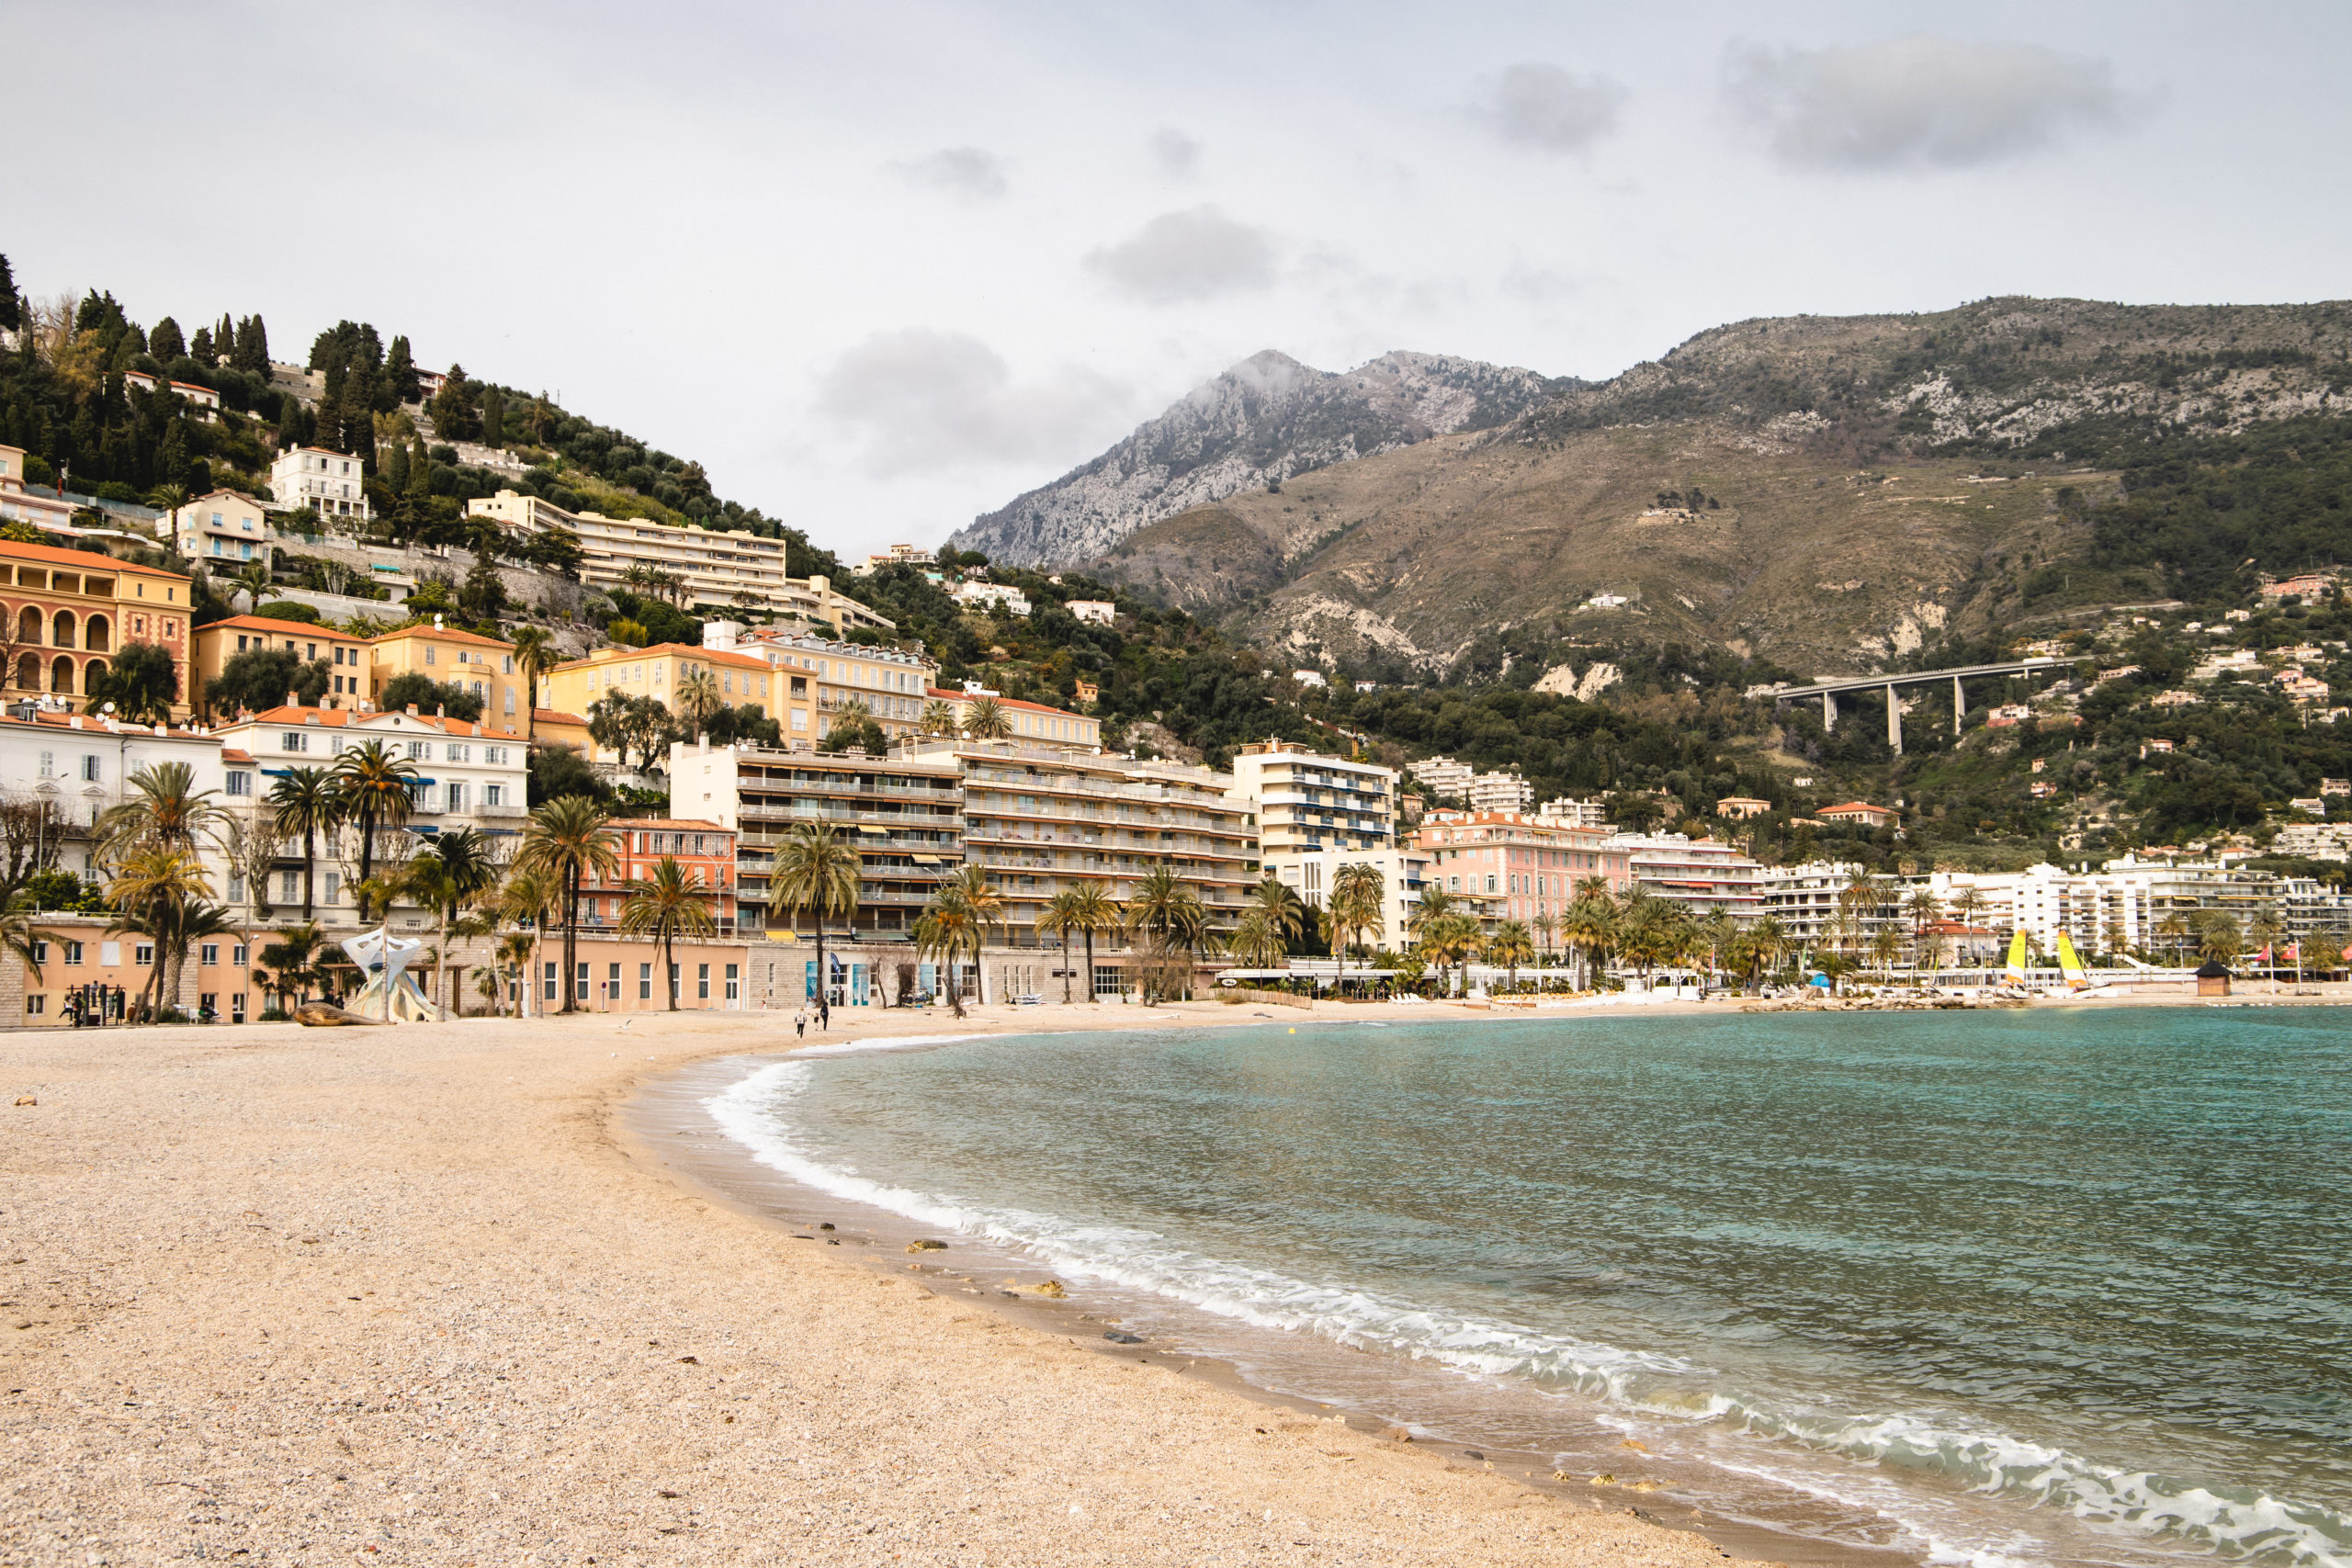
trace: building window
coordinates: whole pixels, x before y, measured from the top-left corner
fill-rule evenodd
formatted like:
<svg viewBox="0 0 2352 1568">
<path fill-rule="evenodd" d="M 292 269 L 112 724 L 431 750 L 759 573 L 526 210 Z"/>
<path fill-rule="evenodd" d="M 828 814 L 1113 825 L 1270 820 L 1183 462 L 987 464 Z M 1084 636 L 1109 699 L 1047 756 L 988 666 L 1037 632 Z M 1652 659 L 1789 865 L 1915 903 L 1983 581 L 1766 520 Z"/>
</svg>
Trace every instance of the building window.
<svg viewBox="0 0 2352 1568">
<path fill-rule="evenodd" d="M 153 943 L 139 943 L 134 945 L 134 964 L 138 966 L 152 966 L 154 959 L 154 947 Z"/>
<path fill-rule="evenodd" d="M 28 994 L 26 1000 L 28 1016 L 45 1014 L 46 995 L 40 993 Z"/>
<path fill-rule="evenodd" d="M 710 966 L 708 963 L 698 964 L 697 999 L 707 1000 L 710 996 Z"/>
<path fill-rule="evenodd" d="M 199 966 L 218 966 L 220 948 L 218 943 L 205 943 L 200 945 L 199 953 Z"/>
<path fill-rule="evenodd" d="M 231 1003 L 231 1021 L 234 1024 L 243 1024 L 246 1018 L 246 994 L 241 991 L 232 995 Z"/>
<path fill-rule="evenodd" d="M 281 734 L 281 748 L 283 751 L 290 753 L 302 753 L 308 750 L 308 736 L 299 731 L 288 731 Z"/>
<path fill-rule="evenodd" d="M 651 999 L 652 966 L 650 963 L 640 963 L 639 966 L 639 999 Z"/>
<path fill-rule="evenodd" d="M 84 964 L 84 942 L 74 940 L 66 940 L 62 942 L 62 962 L 69 966 L 78 966 Z"/>
<path fill-rule="evenodd" d="M 290 904 L 298 900 L 300 889 L 300 873 L 289 870 L 281 873 L 281 885 L 280 902 Z"/>
<path fill-rule="evenodd" d="M 559 970 L 557 961 L 548 960 L 543 964 L 543 999 L 548 1003 L 558 1000 Z"/>
<path fill-rule="evenodd" d="M 101 770 L 100 758 L 94 754 L 86 754 L 81 758 L 80 778 L 85 783 L 101 783 Z"/>
<path fill-rule="evenodd" d="M 323 902 L 332 905 L 339 903 L 340 872 L 329 870 L 322 874 L 322 884 Z"/>
<path fill-rule="evenodd" d="M 243 772 L 232 770 L 226 775 L 226 793 L 232 796 L 249 796 L 252 793 L 252 774 Z"/>
<path fill-rule="evenodd" d="M 483 786 L 483 803 L 485 807 L 493 807 L 501 806 L 503 802 L 503 785 L 497 784 L 488 784 Z"/>
<path fill-rule="evenodd" d="M 622 996 L 622 964 L 617 962 L 609 963 L 607 978 L 605 983 L 606 996 L 609 1001 L 617 1001 Z"/>
<path fill-rule="evenodd" d="M 48 750 L 43 750 L 39 753 L 38 769 L 38 776 L 43 779 L 54 777 L 54 752 Z"/>
<path fill-rule="evenodd" d="M 248 963 L 248 948 L 243 944 L 234 944 L 232 949 L 232 966 L 244 968 Z"/>
<path fill-rule="evenodd" d="M 588 1001 L 590 984 L 590 964 L 583 961 L 577 963 L 574 979 L 575 1001 L 583 1002 Z"/>
<path fill-rule="evenodd" d="M 740 981 L 739 967 L 737 964 L 730 963 L 725 965 L 724 999 L 731 1003 L 740 999 Z"/>
</svg>

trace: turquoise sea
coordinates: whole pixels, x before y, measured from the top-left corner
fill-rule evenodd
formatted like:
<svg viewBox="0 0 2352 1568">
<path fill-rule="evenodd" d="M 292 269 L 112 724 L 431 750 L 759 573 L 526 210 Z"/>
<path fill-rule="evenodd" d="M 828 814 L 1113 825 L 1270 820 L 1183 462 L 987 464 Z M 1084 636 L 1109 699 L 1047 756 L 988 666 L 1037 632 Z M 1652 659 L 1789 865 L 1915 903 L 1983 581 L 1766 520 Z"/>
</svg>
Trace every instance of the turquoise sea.
<svg viewBox="0 0 2352 1568">
<path fill-rule="evenodd" d="M 1261 1383 L 1411 1422 L 1427 1435 L 1539 1456 L 1587 1485 L 1592 1474 L 1802 1537 L 1967 1562 L 2147 1562 L 2210 1555 L 2274 1564 L 2352 1565 L 2352 1018 L 2323 1009 L 2183 1009 L 1817 1016 L 1784 1015 L 1387 1024 L 1376 1020 L 1003 1038 L 767 1065 L 709 1102 L 727 1135 L 799 1181 L 1033 1257 L 1161 1341 L 1230 1358 Z"/>
</svg>

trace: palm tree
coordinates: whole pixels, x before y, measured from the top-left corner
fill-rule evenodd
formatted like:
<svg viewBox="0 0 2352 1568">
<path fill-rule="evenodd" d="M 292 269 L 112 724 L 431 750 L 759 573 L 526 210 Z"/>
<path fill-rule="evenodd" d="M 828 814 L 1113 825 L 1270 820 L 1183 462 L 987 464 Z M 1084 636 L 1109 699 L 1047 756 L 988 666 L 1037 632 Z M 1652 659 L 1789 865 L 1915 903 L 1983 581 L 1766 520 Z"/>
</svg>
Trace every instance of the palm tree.
<svg viewBox="0 0 2352 1568">
<path fill-rule="evenodd" d="M 1543 961 L 1547 962 L 1559 927 L 1558 918 L 1547 908 L 1539 911 L 1532 924 L 1541 946 Z"/>
<path fill-rule="evenodd" d="M 575 974 L 578 912 L 582 882 L 590 874 L 607 878 L 617 874 L 618 860 L 606 829 L 611 817 L 605 807 L 585 795 L 566 795 L 546 802 L 530 814 L 517 862 L 518 869 L 542 873 L 557 886 L 564 923 L 561 1013 L 578 1011 Z"/>
<path fill-rule="evenodd" d="M 37 985 L 42 981 L 42 966 L 38 955 L 42 944 L 52 939 L 51 933 L 37 927 L 38 907 L 33 897 L 19 890 L 0 900 L 0 949 L 17 956 L 27 974 Z"/>
<path fill-rule="evenodd" d="M 404 871 L 403 886 L 413 901 L 436 912 L 435 967 L 434 995 L 437 1001 L 446 989 L 447 943 L 451 923 L 459 909 L 496 885 L 500 872 L 489 839 L 478 829 L 466 827 L 437 834 L 430 847 L 417 855 Z"/>
<path fill-rule="evenodd" d="M 959 732 L 954 704 L 940 699 L 931 699 L 925 703 L 919 718 L 919 730 L 923 736 L 955 738 Z"/>
<path fill-rule="evenodd" d="M 1455 994 L 1451 971 L 1456 964 L 1465 965 L 1478 949 L 1478 923 L 1475 916 L 1447 911 L 1423 920 L 1418 943 L 1429 960 L 1440 968 L 1441 988 L 1447 997 Z"/>
<path fill-rule="evenodd" d="M 92 830 L 100 840 L 99 858 L 108 863 L 141 848 L 196 849 L 207 845 L 217 848 L 232 818 L 217 802 L 215 790 L 196 790 L 194 770 L 188 762 L 173 761 L 145 765 L 134 771 L 128 779 L 133 795 L 100 815 Z"/>
<path fill-rule="evenodd" d="M 2277 973 L 2280 956 L 2278 944 L 2287 929 L 2274 907 L 2266 905 L 2256 912 L 2248 928 L 2248 933 L 2264 950 L 2267 956 L 2272 990 L 2275 995 L 2278 985 Z"/>
<path fill-rule="evenodd" d="M 674 699 L 681 716 L 685 719 L 689 733 L 707 732 L 711 717 L 726 705 L 716 676 L 707 667 L 695 667 L 682 674 L 674 690 Z"/>
<path fill-rule="evenodd" d="M 273 784 L 268 798 L 277 831 L 286 836 L 300 833 L 303 846 L 303 919 L 311 920 L 314 910 L 313 891 L 317 835 L 334 830 L 341 822 L 345 800 L 334 777 L 325 769 L 300 765 L 288 770 Z"/>
<path fill-rule="evenodd" d="M 1500 964 L 1507 968 L 1509 987 L 1516 990 L 1516 972 L 1519 965 L 1532 961 L 1534 949 L 1527 923 L 1517 919 L 1509 919 L 1500 923 L 1484 943 L 1484 955 L 1488 964 Z"/>
<path fill-rule="evenodd" d="M 2185 964 L 2185 941 L 2190 931 L 2189 922 L 2180 911 L 2175 910 L 2166 915 L 2155 927 L 2156 935 L 2173 940 L 2177 964 Z"/>
<path fill-rule="evenodd" d="M 319 963 L 326 940 L 317 925 L 307 921 L 277 931 L 276 941 L 261 948 L 256 958 L 272 975 L 271 988 L 280 999 L 280 1012 L 292 1010 L 283 1005 L 289 991 L 305 996 L 311 984 L 321 977 Z"/>
<path fill-rule="evenodd" d="M 373 882 L 377 831 L 383 828 L 400 828 L 409 820 L 414 799 L 410 792 L 421 775 L 406 759 L 395 757 L 382 739 L 373 739 L 344 751 L 332 770 L 342 818 L 356 826 L 359 835 L 359 871 L 358 918 L 363 925 L 369 920 L 368 888 Z"/>
<path fill-rule="evenodd" d="M 826 919 L 837 919 L 853 927 L 859 904 L 861 859 L 857 850 L 841 839 L 828 823 L 796 823 L 776 853 L 771 877 L 772 897 L 779 906 L 795 913 L 808 911 L 815 924 L 817 1003 L 825 1008 L 830 989 L 825 946 Z"/>
<path fill-rule="evenodd" d="M 653 937 L 661 945 L 669 1010 L 677 1011 L 679 987 L 672 977 L 678 972 L 673 958 L 674 938 L 684 935 L 696 939 L 715 935 L 718 928 L 707 908 L 707 894 L 697 875 L 690 880 L 686 870 L 673 856 L 665 854 L 653 865 L 651 877 L 632 880 L 628 885 L 629 896 L 621 911 L 620 927 L 626 934 Z"/>
<path fill-rule="evenodd" d="M 1903 947 L 1902 938 L 1892 926 L 1883 926 L 1871 937 L 1870 951 L 1871 958 L 1880 967 L 1883 977 L 1891 977 L 1891 970 Z"/>
<path fill-rule="evenodd" d="M 963 880 L 952 878 L 939 885 L 915 922 L 914 932 L 918 952 L 932 957 L 944 970 L 943 983 L 956 1019 L 965 1017 L 960 985 L 956 983 L 956 965 L 967 953 L 976 971 L 985 942 L 986 922 L 967 897 Z"/>
<path fill-rule="evenodd" d="M 2212 911 L 2199 922 L 2200 950 L 2203 956 L 2225 965 L 2233 964 L 2243 948 L 2243 935 L 2238 921 L 2225 914 Z"/>
<path fill-rule="evenodd" d="M 1094 943 L 1097 932 L 1115 935 L 1124 930 L 1124 914 L 1116 901 L 1110 897 L 1102 884 L 1089 882 L 1069 896 L 1076 917 L 1072 927 L 1084 934 L 1091 1005 L 1100 1003 L 1095 988 Z"/>
<path fill-rule="evenodd" d="M 1911 916 L 1913 927 L 1914 967 L 1917 967 L 1917 954 L 1924 942 L 1927 927 L 1939 918 L 1941 911 L 1940 902 L 1930 889 L 1923 886 L 1913 891 L 1905 903 L 1905 911 Z"/>
<path fill-rule="evenodd" d="M 1326 916 L 1336 933 L 1340 936 L 1342 948 L 1368 934 L 1385 936 L 1385 880 L 1381 869 L 1373 863 L 1361 862 L 1343 864 L 1335 872 Z"/>
<path fill-rule="evenodd" d="M 1010 738 L 1014 732 L 1012 719 L 995 697 L 978 697 L 970 705 L 964 725 L 966 736 L 977 740 L 1001 739 Z"/>
<path fill-rule="evenodd" d="M 542 628 L 525 625 L 514 632 L 512 640 L 516 669 L 526 685 L 525 710 L 526 745 L 535 739 L 535 713 L 538 704 L 541 678 L 560 661 L 551 636 Z"/>
<path fill-rule="evenodd" d="M 1057 931 L 1063 953 L 1062 970 L 1065 982 L 1065 1006 L 1072 1002 L 1071 976 L 1068 961 L 1069 938 L 1071 931 L 1083 929 L 1087 916 L 1082 892 L 1074 888 L 1057 892 L 1046 904 L 1042 927 Z M 1091 972 L 1090 964 L 1089 975 L 1091 987 Z"/>
<path fill-rule="evenodd" d="M 1273 874 L 1268 873 L 1251 891 L 1252 905 L 1266 916 L 1270 930 L 1284 945 L 1283 955 L 1287 955 L 1287 943 L 1297 939 L 1315 923 L 1315 916 L 1295 892 Z"/>
<path fill-rule="evenodd" d="M 1189 979 L 1194 947 L 1206 929 L 1206 915 L 1195 890 L 1163 863 L 1137 880 L 1125 908 L 1126 928 L 1144 936 L 1149 978 L 1146 1005 L 1170 995 Z"/>
<path fill-rule="evenodd" d="M 527 1008 L 527 985 L 537 941 L 536 932 L 515 931 L 501 940 L 496 950 L 496 974 L 517 980 L 516 992 Z M 504 998 L 502 987 L 492 993 L 498 1014 L 503 1016 Z M 505 912 L 503 897 L 499 912 Z"/>
<path fill-rule="evenodd" d="M 1617 928 L 1617 907 L 1603 883 L 1599 890 L 1587 891 L 1583 883 L 1561 917 L 1561 938 L 1583 957 L 1585 970 L 1584 986 L 1590 989 L 1599 955 L 1614 942 Z"/>
<path fill-rule="evenodd" d="M 122 859 L 107 886 L 107 897 L 119 913 L 109 930 L 148 935 L 154 950 L 150 977 L 141 991 L 142 1000 L 151 995 L 150 1017 L 160 1017 L 169 977 L 175 984 L 184 960 L 190 911 L 212 891 L 201 863 L 192 849 L 158 843 L 139 848 Z"/>
<path fill-rule="evenodd" d="M 1973 884 L 1962 887 L 1951 900 L 1953 914 L 1962 926 L 1973 930 L 1978 926 L 1978 918 L 1985 907 L 1986 900 L 1983 891 Z"/>
<path fill-rule="evenodd" d="M 500 888 L 496 908 L 497 915 L 519 927 L 528 926 L 528 931 L 515 931 L 502 946 L 501 954 L 522 964 L 524 983 L 520 991 L 523 1015 L 528 1016 L 537 983 L 538 948 L 551 914 L 560 898 L 560 885 L 555 877 L 538 869 L 518 865 Z"/>
<path fill-rule="evenodd" d="M 1246 908 L 1225 944 L 1228 953 L 1250 968 L 1271 969 L 1279 967 L 1288 950 L 1273 919 L 1264 908 L 1253 906 Z"/>
</svg>

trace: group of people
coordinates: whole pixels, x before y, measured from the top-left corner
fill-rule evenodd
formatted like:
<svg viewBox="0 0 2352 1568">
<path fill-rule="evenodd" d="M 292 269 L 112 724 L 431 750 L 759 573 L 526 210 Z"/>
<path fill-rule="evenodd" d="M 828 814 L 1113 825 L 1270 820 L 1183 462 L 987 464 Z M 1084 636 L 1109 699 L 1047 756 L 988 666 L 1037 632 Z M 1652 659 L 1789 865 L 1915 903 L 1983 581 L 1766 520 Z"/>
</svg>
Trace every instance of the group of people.
<svg viewBox="0 0 2352 1568">
<path fill-rule="evenodd" d="M 830 1032 L 830 1002 L 821 997 L 816 1002 L 814 1018 L 820 1031 Z M 810 1020 L 810 1009 L 805 1004 L 796 1012 L 794 1021 L 797 1039 L 805 1039 L 806 1031 Z"/>
</svg>

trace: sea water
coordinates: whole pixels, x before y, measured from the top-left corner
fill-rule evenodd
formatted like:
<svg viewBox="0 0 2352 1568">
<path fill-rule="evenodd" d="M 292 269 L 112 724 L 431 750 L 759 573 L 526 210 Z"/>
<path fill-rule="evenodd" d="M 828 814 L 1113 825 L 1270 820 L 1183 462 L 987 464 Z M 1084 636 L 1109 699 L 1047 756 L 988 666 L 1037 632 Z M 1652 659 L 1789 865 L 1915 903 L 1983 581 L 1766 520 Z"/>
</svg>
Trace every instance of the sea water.
<svg viewBox="0 0 2352 1568">
<path fill-rule="evenodd" d="M 1803 1536 L 1958 1562 L 2144 1562 L 2195 1556 L 2328 1568 L 2352 1559 L 2352 1020 L 2326 1010 L 2184 1009 L 1605 1019 L 1385 1025 L 1368 1021 L 1001 1038 L 763 1066 L 710 1102 L 721 1128 L 771 1166 L 838 1194 L 1016 1249 L 1129 1309 L 1132 1322 L 1234 1361 L 1268 1386 L 1362 1407 L 1431 1434 L 1547 1456 L 1587 1484 L 1653 1472 L 1667 1498 Z"/>
</svg>

